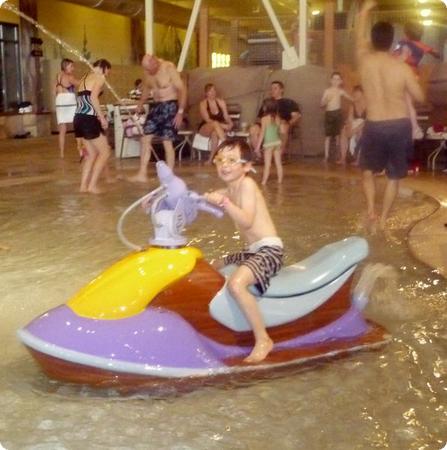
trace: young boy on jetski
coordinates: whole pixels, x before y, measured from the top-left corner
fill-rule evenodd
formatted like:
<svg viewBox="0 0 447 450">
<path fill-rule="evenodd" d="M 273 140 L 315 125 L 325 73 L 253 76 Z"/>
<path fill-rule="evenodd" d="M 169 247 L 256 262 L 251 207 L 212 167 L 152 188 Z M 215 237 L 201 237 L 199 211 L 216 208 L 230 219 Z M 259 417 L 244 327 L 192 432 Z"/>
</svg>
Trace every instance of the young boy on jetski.
<svg viewBox="0 0 447 450">
<path fill-rule="evenodd" d="M 270 215 L 264 198 L 255 181 L 247 175 L 252 169 L 250 148 L 245 141 L 234 139 L 223 141 L 218 148 L 214 160 L 219 178 L 226 183 L 226 188 L 205 195 L 207 201 L 224 209 L 234 222 L 248 246 L 246 250 L 225 257 L 214 264 L 217 269 L 228 264 L 235 264 L 239 267 L 232 273 L 228 280 L 228 289 L 237 302 L 252 328 L 255 339 L 255 346 L 245 361 L 249 363 L 255 363 L 264 360 L 273 347 L 273 342 L 267 333 L 265 325 L 255 297 L 249 290 L 249 286 L 256 285 L 262 296 L 268 287 L 271 279 L 281 268 L 283 261 L 283 244 L 278 235 Z"/>
</svg>

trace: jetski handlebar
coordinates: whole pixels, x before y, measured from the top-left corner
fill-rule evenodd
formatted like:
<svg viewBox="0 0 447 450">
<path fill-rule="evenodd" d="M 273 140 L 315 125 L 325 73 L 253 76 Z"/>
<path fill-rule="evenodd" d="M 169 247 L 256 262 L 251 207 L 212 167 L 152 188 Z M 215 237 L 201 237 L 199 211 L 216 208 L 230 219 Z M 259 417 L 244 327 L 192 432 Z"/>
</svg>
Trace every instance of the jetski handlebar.
<svg viewBox="0 0 447 450">
<path fill-rule="evenodd" d="M 175 175 L 164 161 L 157 161 L 156 166 L 157 174 L 161 184 L 158 188 L 146 194 L 131 205 L 122 213 L 117 225 L 117 232 L 120 239 L 125 245 L 134 250 L 140 251 L 144 248 L 129 241 L 123 233 L 123 225 L 125 217 L 136 207 L 141 204 L 146 212 L 151 215 L 151 220 L 154 226 L 155 237 L 149 240 L 150 244 L 165 247 L 176 247 L 186 245 L 187 239 L 181 234 L 184 227 L 195 220 L 199 211 L 207 212 L 221 219 L 224 213 L 222 209 L 210 203 L 202 196 L 195 192 L 189 190 L 183 180 Z"/>
<path fill-rule="evenodd" d="M 224 214 L 224 212 L 221 208 L 214 205 L 208 202 L 205 198 L 205 197 L 200 195 L 193 191 L 189 191 L 189 196 L 195 200 L 196 200 L 196 204 L 198 209 L 202 211 L 207 212 L 213 215 L 218 218 L 222 218 Z"/>
</svg>

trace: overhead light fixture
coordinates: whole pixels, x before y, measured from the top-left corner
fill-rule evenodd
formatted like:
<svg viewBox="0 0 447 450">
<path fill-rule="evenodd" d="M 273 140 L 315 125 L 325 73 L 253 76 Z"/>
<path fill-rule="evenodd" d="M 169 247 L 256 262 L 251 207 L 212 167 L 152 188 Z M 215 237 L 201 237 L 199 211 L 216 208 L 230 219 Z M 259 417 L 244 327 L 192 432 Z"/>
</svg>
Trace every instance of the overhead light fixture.
<svg viewBox="0 0 447 450">
<path fill-rule="evenodd" d="M 431 10 L 429 9 L 423 9 L 420 11 L 420 15 L 423 17 L 427 17 L 431 15 Z"/>
<path fill-rule="evenodd" d="M 312 10 L 311 14 L 314 16 L 320 15 L 321 11 L 317 9 L 313 10 Z"/>
<path fill-rule="evenodd" d="M 425 26 L 431 26 L 433 24 L 433 20 L 429 20 L 431 19 L 427 20 L 423 20 L 422 23 Z"/>
</svg>

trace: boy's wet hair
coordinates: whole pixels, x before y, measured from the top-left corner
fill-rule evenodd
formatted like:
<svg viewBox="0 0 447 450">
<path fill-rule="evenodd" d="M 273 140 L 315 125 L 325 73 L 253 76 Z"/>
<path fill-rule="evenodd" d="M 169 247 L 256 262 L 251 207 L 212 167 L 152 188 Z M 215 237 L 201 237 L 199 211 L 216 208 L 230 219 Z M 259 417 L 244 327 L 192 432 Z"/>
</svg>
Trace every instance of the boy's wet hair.
<svg viewBox="0 0 447 450">
<path fill-rule="evenodd" d="M 339 76 L 342 80 L 342 76 L 341 73 L 337 71 L 333 71 L 331 74 L 330 78 L 332 79 L 335 76 Z"/>
<path fill-rule="evenodd" d="M 245 160 L 246 162 L 250 162 L 252 159 L 252 153 L 249 145 L 245 139 L 237 138 L 228 138 L 223 141 L 218 147 L 216 151 L 216 155 L 220 153 L 224 149 L 233 149 L 238 148 L 241 155 L 241 159 Z"/>
<path fill-rule="evenodd" d="M 409 39 L 418 41 L 421 40 L 423 34 L 424 28 L 422 24 L 418 22 L 412 21 L 413 22 L 409 22 L 404 25 L 404 32 L 405 34 Z"/>
<path fill-rule="evenodd" d="M 99 59 L 93 63 L 93 67 L 97 67 L 101 68 L 101 69 L 104 74 L 106 69 L 110 70 L 112 66 L 111 67 L 111 63 L 108 60 L 104 59 Z"/>
<path fill-rule="evenodd" d="M 61 62 L 61 70 L 64 71 L 65 71 L 66 67 L 71 64 L 74 64 L 74 61 L 68 58 L 63 58 Z"/>
<path fill-rule="evenodd" d="M 390 22 L 379 21 L 372 26 L 371 33 L 371 42 L 374 49 L 380 51 L 388 51 L 391 47 L 394 37 L 394 29 Z"/>
</svg>

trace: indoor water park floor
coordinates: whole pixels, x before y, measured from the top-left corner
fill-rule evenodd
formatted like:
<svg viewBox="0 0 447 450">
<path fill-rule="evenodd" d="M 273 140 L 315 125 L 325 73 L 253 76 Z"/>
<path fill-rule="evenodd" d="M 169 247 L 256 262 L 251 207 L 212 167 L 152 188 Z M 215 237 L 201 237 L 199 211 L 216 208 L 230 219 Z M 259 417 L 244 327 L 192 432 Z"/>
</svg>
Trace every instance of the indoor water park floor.
<svg viewBox="0 0 447 450">
<path fill-rule="evenodd" d="M 2 356 L 0 363 L 0 392 L 2 403 L 0 418 L 0 445 L 8 450 L 99 449 L 232 449 L 341 450 L 388 448 L 394 450 L 441 449 L 447 442 L 447 334 L 447 226 L 447 175 L 421 172 L 404 180 L 386 232 L 370 235 L 362 228 L 364 206 L 359 169 L 323 164 L 315 157 L 286 163 L 284 184 L 278 187 L 273 175 L 264 193 L 286 249 L 286 263 L 302 260 L 325 244 L 356 234 L 367 238 L 371 251 L 365 263 L 382 263 L 394 267 L 393 276 L 377 283 L 366 310 L 367 317 L 385 326 L 393 336 L 390 344 L 374 352 L 363 352 L 277 378 L 221 388 L 208 387 L 186 394 L 118 396 L 113 390 L 103 391 L 51 381 L 42 374 L 16 336 L 16 331 L 42 312 L 63 303 L 101 271 L 128 252 L 116 235 L 116 221 L 127 206 L 157 186 L 152 165 L 150 183 L 146 186 L 125 181 L 138 168 L 138 159 L 112 160 L 110 166 L 118 181 L 104 186 L 106 193 L 99 195 L 79 194 L 80 163 L 71 137 L 64 161 L 58 157 L 57 137 L 0 141 L 0 304 Z M 186 230 L 191 243 L 201 248 L 209 260 L 240 247 L 239 236 L 228 218 L 218 219 L 204 213 Z M 176 170 L 192 190 L 204 192 L 221 186 L 213 168 L 187 160 Z M 138 210 L 127 219 L 124 232 L 134 242 L 145 243 L 152 232 L 149 220 Z M 261 165 L 255 177 L 260 180 Z"/>
</svg>

